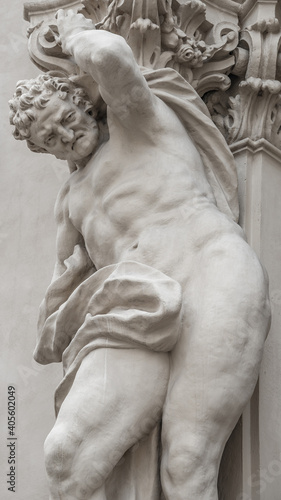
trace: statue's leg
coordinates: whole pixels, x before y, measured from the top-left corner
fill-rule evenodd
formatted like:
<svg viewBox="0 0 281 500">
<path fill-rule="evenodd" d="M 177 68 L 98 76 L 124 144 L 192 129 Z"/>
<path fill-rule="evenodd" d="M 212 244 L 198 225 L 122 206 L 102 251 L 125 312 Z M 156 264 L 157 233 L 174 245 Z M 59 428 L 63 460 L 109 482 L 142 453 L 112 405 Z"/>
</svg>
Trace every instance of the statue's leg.
<svg viewBox="0 0 281 500">
<path fill-rule="evenodd" d="M 107 477 L 127 450 L 154 428 L 156 422 L 160 419 L 165 398 L 169 374 L 169 355 L 165 353 L 157 353 L 148 350 L 101 348 L 89 353 L 84 359 L 78 371 L 73 384 L 60 409 L 57 420 L 45 443 L 46 464 L 52 500 L 105 500 L 103 486 Z"/>
<path fill-rule="evenodd" d="M 256 384 L 264 340 L 268 329 L 269 317 L 269 310 L 263 274 L 257 261 L 250 250 L 240 240 L 226 246 L 226 251 L 209 252 L 198 261 L 197 277 L 189 283 L 189 289 L 185 296 L 185 330 L 171 356 L 171 372 L 167 398 L 164 408 L 162 433 L 163 451 L 161 474 L 162 485 L 166 500 L 217 500 L 217 479 L 220 461 L 225 444 Z"/>
<path fill-rule="evenodd" d="M 105 489 L 105 488 L 103 485 L 102 487 L 95 491 L 95 492 L 90 498 L 89 496 L 89 500 L 107 500 Z M 61 498 L 64 498 L 57 492 L 56 491 L 55 496 L 51 495 L 49 498 L 49 500 L 57 500 Z M 68 497 L 69 499 L 70 500 L 74 499 L 76 500 L 77 497 Z"/>
</svg>

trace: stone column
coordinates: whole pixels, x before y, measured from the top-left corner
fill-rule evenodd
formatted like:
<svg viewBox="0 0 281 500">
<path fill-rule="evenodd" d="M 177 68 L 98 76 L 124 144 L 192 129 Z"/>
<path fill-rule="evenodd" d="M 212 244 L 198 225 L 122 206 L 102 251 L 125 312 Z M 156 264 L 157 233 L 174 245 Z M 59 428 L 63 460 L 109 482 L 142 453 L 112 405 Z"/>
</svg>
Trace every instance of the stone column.
<svg viewBox="0 0 281 500">
<path fill-rule="evenodd" d="M 242 422 L 242 460 L 243 480 L 241 492 L 238 496 L 239 500 L 266 500 L 278 497 L 281 485 L 281 467 L 280 452 L 281 448 L 279 419 L 280 411 L 280 399 L 278 395 L 281 380 L 280 357 L 280 315 L 281 297 L 280 288 L 281 270 L 279 264 L 281 256 L 281 239 L 279 217 L 281 202 L 278 191 L 281 184 L 281 166 L 280 151 L 266 140 L 262 138 L 257 140 L 245 139 L 233 144 L 232 148 L 237 164 L 239 176 L 241 213 L 241 224 L 245 229 L 249 243 L 255 250 L 268 272 L 270 283 L 270 293 L 272 304 L 272 326 L 265 347 L 260 378 L 253 397 L 243 415 Z"/>
<path fill-rule="evenodd" d="M 240 496 L 241 500 L 266 500 L 276 498 L 280 495 L 281 485 L 281 461 L 280 404 L 279 390 L 281 379 L 280 352 L 280 311 L 281 299 L 280 284 L 281 272 L 279 264 L 281 257 L 280 211 L 281 207 L 279 192 L 281 185 L 280 124 L 280 58 L 279 54 L 280 42 L 280 10 L 277 1 L 245 1 L 240 13 L 241 32 L 239 45 L 236 51 L 236 66 L 232 71 L 241 79 L 235 97 L 230 97 L 230 108 L 225 119 L 227 126 L 227 138 L 237 162 L 240 194 L 240 223 L 246 232 L 249 243 L 255 250 L 268 271 L 272 304 L 272 326 L 266 343 L 260 378 L 254 395 L 243 416 L 242 443 L 243 483 Z"/>
</svg>

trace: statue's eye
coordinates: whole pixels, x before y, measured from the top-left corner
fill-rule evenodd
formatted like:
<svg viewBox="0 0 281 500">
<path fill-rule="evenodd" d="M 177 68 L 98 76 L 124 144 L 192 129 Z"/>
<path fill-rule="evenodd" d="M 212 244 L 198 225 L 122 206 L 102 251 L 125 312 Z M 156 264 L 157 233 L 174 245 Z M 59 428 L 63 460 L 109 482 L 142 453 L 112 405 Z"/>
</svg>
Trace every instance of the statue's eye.
<svg viewBox="0 0 281 500">
<path fill-rule="evenodd" d="M 74 112 L 70 112 L 63 118 L 62 123 L 62 124 L 66 124 L 71 122 L 73 121 L 75 116 L 75 112 L 73 111 Z"/>
<path fill-rule="evenodd" d="M 56 138 L 55 140 L 55 136 L 56 135 L 52 134 L 48 136 L 45 141 L 44 141 L 47 146 L 53 146 L 55 142 Z"/>
</svg>

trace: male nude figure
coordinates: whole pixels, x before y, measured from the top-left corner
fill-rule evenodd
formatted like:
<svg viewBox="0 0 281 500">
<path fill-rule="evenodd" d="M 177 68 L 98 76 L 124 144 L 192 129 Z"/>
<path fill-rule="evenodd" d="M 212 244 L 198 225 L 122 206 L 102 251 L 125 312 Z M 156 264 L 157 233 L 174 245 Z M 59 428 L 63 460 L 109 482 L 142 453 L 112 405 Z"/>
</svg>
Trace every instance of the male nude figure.
<svg viewBox="0 0 281 500">
<path fill-rule="evenodd" d="M 126 42 L 120 37 L 104 31 L 96 31 L 91 23 L 81 15 L 59 11 L 58 24 L 64 52 L 71 54 L 79 67 L 94 79 L 108 108 L 109 141 L 99 142 L 98 126 L 94 118 L 77 107 L 68 96 L 62 101 L 58 92 L 53 93 L 44 109 L 35 110 L 28 139 L 39 148 L 76 164 L 77 168 L 61 190 L 57 204 L 58 236 L 58 257 L 54 280 L 63 275 L 76 252 L 87 253 L 99 274 L 108 266 L 130 262 L 151 267 L 181 285 L 182 294 L 182 330 L 170 354 L 150 349 L 96 349 L 86 355 L 78 369 L 72 386 L 61 406 L 56 423 L 46 442 L 46 460 L 52 499 L 72 500 L 77 499 L 106 500 L 104 482 L 125 451 L 145 434 L 140 422 L 147 415 L 153 415 L 149 432 L 160 418 L 163 404 L 161 482 L 166 500 L 216 500 L 218 467 L 225 443 L 254 389 L 269 321 L 266 279 L 257 258 L 246 242 L 241 228 L 217 208 L 212 190 L 207 180 L 201 158 L 182 123 L 173 111 L 152 93 L 142 75 Z M 86 481 L 90 470 L 92 475 L 90 484 Z"/>
</svg>

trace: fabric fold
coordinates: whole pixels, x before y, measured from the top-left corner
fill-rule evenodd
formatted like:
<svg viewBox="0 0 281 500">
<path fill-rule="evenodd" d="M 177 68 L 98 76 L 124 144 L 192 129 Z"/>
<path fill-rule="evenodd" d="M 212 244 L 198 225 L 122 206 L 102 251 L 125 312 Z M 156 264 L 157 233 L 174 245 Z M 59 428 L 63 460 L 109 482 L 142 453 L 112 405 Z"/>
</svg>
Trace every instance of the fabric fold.
<svg viewBox="0 0 281 500">
<path fill-rule="evenodd" d="M 181 309 L 182 299 L 181 288 L 178 283 L 161 272 L 143 264 L 132 261 L 127 261 L 102 268 L 83 281 L 70 295 L 67 300 L 46 318 L 40 332 L 40 337 L 35 350 L 35 359 L 42 364 L 63 361 L 64 378 L 57 391 L 57 401 L 60 400 L 59 406 L 71 386 L 77 371 L 84 357 L 94 349 L 105 347 L 130 349 L 135 348 L 148 349 L 160 352 L 170 352 L 177 341 L 181 328 Z M 51 285 L 55 292 L 55 282 Z"/>
<path fill-rule="evenodd" d="M 149 70 L 146 68 L 142 68 L 143 75 L 146 80 L 149 87 L 153 93 L 172 109 L 181 120 L 183 124 L 194 143 L 201 157 L 205 169 L 205 173 L 214 195 L 218 208 L 232 219 L 237 222 L 239 217 L 238 188 L 236 165 L 232 154 L 224 138 L 213 122 L 206 106 L 195 90 L 181 75 L 171 68 L 166 68 L 155 70 Z"/>
</svg>

